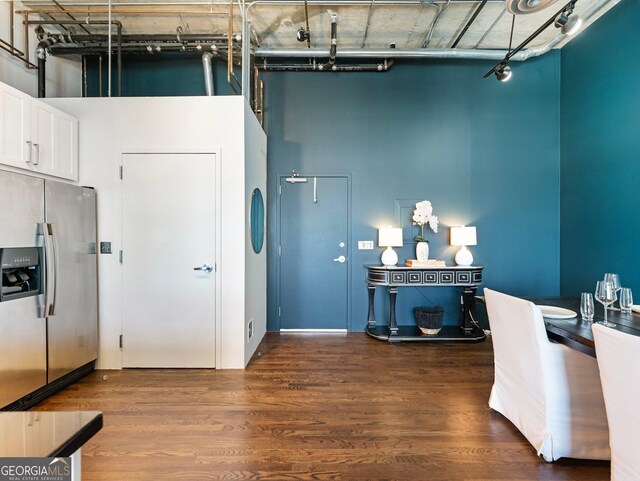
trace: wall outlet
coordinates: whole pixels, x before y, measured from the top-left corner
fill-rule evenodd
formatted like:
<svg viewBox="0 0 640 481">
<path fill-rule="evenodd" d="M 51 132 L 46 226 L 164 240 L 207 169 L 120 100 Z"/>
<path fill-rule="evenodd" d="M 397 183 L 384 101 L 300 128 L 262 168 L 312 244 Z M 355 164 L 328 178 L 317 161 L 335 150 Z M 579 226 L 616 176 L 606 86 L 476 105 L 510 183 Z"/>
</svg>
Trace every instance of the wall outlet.
<svg viewBox="0 0 640 481">
<path fill-rule="evenodd" d="M 372 241 L 358 241 L 358 249 L 361 250 L 373 250 L 374 248 L 374 242 Z"/>
<path fill-rule="evenodd" d="M 253 318 L 249 320 L 248 325 L 248 340 L 251 340 L 253 336 L 254 332 L 253 331 L 253 324 L 254 320 Z"/>
</svg>

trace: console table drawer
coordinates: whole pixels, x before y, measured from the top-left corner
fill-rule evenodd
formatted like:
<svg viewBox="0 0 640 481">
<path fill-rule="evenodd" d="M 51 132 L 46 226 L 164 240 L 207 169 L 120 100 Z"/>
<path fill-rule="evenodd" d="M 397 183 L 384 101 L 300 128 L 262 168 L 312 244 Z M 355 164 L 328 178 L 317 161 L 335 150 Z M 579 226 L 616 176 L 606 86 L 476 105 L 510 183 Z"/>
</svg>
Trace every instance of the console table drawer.
<svg viewBox="0 0 640 481">
<path fill-rule="evenodd" d="M 392 272 L 391 275 L 391 283 L 394 284 L 404 284 L 406 281 L 406 273 L 404 272 Z"/>
<path fill-rule="evenodd" d="M 407 272 L 407 282 L 410 284 L 421 284 L 422 282 L 422 273 L 420 272 Z"/>
<path fill-rule="evenodd" d="M 455 273 L 456 275 L 456 283 L 459 284 L 471 284 L 472 282 L 472 273 L 467 271 L 459 271 Z"/>
<path fill-rule="evenodd" d="M 454 284 L 455 282 L 455 273 L 452 271 L 442 271 L 440 272 L 439 273 L 439 284 Z"/>
<path fill-rule="evenodd" d="M 437 270 L 432 272 L 423 272 L 423 283 L 426 284 L 438 284 L 438 280 L 439 278 Z"/>
</svg>

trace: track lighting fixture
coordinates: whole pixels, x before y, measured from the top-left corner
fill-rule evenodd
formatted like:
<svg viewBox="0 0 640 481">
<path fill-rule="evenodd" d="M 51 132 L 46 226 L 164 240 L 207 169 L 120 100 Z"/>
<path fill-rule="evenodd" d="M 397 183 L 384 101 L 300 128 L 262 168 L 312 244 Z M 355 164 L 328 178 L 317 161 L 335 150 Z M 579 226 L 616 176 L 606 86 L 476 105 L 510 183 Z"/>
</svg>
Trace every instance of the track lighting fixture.
<svg viewBox="0 0 640 481">
<path fill-rule="evenodd" d="M 305 30 L 304 28 L 300 28 L 297 32 L 296 37 L 299 42 L 304 42 L 310 39 L 310 33 Z"/>
<path fill-rule="evenodd" d="M 504 82 L 508 81 L 511 78 L 512 74 L 511 68 L 509 67 L 508 63 L 502 63 L 496 68 L 495 73 L 496 77 L 499 81 Z"/>
<path fill-rule="evenodd" d="M 520 44 L 512 50 L 511 45 L 513 35 L 515 14 L 512 21 L 511 36 L 509 43 L 509 49 L 504 58 L 482 77 L 487 79 L 491 74 L 495 74 L 499 81 L 507 81 L 511 76 L 511 70 L 508 64 L 509 60 L 526 46 L 552 24 L 561 29 L 562 33 L 566 35 L 570 35 L 578 31 L 582 23 L 580 18 L 576 15 L 572 16 L 575 5 L 578 0 L 571 0 L 558 12 L 554 16 L 550 18 Z"/>
<path fill-rule="evenodd" d="M 578 31 L 582 24 L 582 19 L 577 15 L 572 15 L 574 9 L 575 3 L 571 2 L 563 11 L 559 13 L 555 19 L 554 25 L 556 28 L 560 28 L 562 33 L 566 35 L 573 35 Z"/>
</svg>

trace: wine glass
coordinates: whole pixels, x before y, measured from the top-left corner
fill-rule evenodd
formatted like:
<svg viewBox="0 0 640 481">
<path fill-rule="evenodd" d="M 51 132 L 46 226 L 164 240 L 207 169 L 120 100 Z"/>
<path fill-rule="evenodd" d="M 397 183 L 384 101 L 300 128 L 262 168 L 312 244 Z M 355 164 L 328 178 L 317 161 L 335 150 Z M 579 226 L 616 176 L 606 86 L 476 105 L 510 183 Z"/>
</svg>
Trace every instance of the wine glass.
<svg viewBox="0 0 640 481">
<path fill-rule="evenodd" d="M 605 273 L 604 277 L 604 281 L 606 282 L 610 282 L 615 290 L 616 296 L 619 291 L 620 291 L 621 287 L 620 278 L 618 274 L 614 273 Z M 613 307 L 609 308 L 608 306 L 607 309 L 613 309 Z"/>
<path fill-rule="evenodd" d="M 614 302 L 617 298 L 615 289 L 611 282 L 603 281 L 598 281 L 596 285 L 595 297 L 604 307 L 604 320 L 603 325 L 607 327 L 615 327 L 616 323 L 612 323 L 607 320 L 607 310 L 608 306 Z"/>
</svg>

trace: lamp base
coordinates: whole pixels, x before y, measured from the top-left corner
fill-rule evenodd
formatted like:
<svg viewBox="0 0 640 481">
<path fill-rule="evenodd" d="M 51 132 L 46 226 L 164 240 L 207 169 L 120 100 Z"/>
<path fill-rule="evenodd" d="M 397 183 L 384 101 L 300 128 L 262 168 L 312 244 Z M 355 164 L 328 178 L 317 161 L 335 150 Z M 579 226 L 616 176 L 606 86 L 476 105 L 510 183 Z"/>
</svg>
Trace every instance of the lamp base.
<svg viewBox="0 0 640 481">
<path fill-rule="evenodd" d="M 398 261 L 398 257 L 397 253 L 393 250 L 391 246 L 390 246 L 382 253 L 381 260 L 382 264 L 386 266 L 394 266 L 396 265 Z"/>
<path fill-rule="evenodd" d="M 472 265 L 473 261 L 473 257 L 471 253 L 466 246 L 462 246 L 460 250 L 456 253 L 455 257 L 455 261 L 457 265 L 462 266 L 468 266 Z"/>
</svg>

